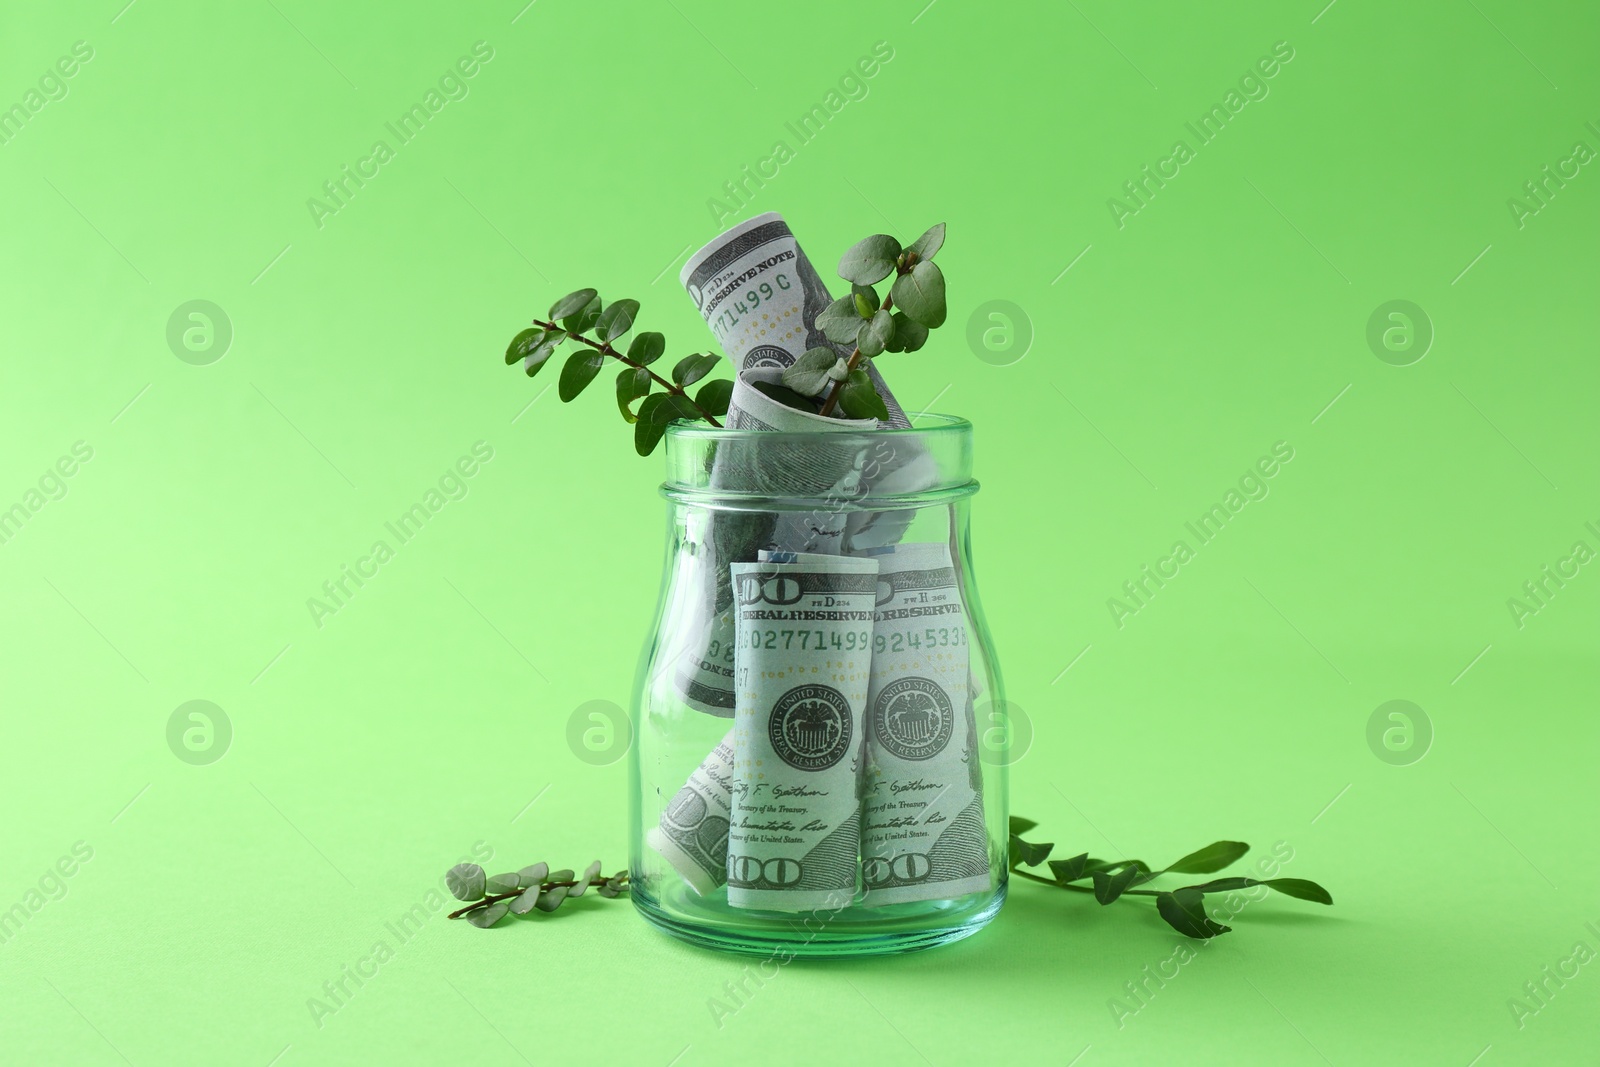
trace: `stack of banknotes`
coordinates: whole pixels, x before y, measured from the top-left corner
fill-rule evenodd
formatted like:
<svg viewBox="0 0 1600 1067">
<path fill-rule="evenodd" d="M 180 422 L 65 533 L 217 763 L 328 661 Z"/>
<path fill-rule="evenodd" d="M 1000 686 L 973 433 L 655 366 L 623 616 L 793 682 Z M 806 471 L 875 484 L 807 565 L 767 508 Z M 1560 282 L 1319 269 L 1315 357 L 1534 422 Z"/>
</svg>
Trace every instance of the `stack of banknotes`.
<svg viewBox="0 0 1600 1067">
<path fill-rule="evenodd" d="M 676 627 L 668 656 L 677 694 L 695 711 L 732 719 L 732 726 L 673 798 L 646 839 L 702 896 L 723 891 L 734 907 L 794 912 L 948 899 L 992 888 L 975 722 L 968 621 L 952 542 L 903 543 L 913 512 L 852 508 L 861 497 L 917 491 L 932 483 L 934 463 L 918 445 L 886 435 L 875 447 L 861 448 L 862 432 L 880 429 L 878 421 L 826 418 L 785 405 L 761 390 L 807 349 L 831 344 L 813 324 L 832 298 L 780 216 L 768 213 L 735 226 L 690 258 L 679 277 L 736 368 L 737 378 L 726 422 L 734 429 L 850 435 L 843 438 L 809 437 L 791 447 L 720 441 L 709 477 L 714 489 L 809 501 L 799 509 L 756 513 L 696 511 L 686 535 L 695 546 L 667 609 Z M 904 428 L 910 423 L 877 372 L 868 366 L 891 417 L 885 425 Z"/>
</svg>

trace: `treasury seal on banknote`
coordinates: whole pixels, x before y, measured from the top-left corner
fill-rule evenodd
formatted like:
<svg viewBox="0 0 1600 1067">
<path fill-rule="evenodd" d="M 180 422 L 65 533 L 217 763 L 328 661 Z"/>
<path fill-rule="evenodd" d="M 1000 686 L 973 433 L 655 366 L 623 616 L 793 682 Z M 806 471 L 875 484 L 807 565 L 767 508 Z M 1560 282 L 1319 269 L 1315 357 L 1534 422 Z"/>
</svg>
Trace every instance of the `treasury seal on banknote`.
<svg viewBox="0 0 1600 1067">
<path fill-rule="evenodd" d="M 775 754 L 791 767 L 812 771 L 827 769 L 837 763 L 850 751 L 853 732 L 850 704 L 844 694 L 827 685 L 807 684 L 790 689 L 775 702 L 768 721 L 768 735 Z"/>
</svg>

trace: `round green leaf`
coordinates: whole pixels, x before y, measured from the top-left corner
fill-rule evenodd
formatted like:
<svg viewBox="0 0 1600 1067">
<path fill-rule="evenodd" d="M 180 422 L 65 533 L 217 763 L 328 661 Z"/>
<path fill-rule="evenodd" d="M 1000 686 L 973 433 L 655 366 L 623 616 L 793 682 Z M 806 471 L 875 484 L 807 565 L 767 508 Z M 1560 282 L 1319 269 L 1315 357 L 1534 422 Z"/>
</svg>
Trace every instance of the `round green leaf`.
<svg viewBox="0 0 1600 1067">
<path fill-rule="evenodd" d="M 572 315 L 584 308 L 597 296 L 597 291 L 592 288 L 585 288 L 567 294 L 550 307 L 549 316 L 551 320 L 560 320 Z"/>
<path fill-rule="evenodd" d="M 572 354 L 563 367 L 558 386 L 558 395 L 563 402 L 568 402 L 577 397 L 599 372 L 603 365 L 605 357 L 603 353 L 586 348 Z"/>
<path fill-rule="evenodd" d="M 887 347 L 889 351 L 915 352 L 924 346 L 929 336 L 929 329 L 903 312 L 895 311 L 893 317 L 895 330 L 892 344 Z"/>
<path fill-rule="evenodd" d="M 535 907 L 541 894 L 538 885 L 530 887 L 516 897 L 506 902 L 511 914 L 520 916 L 525 915 Z"/>
<path fill-rule="evenodd" d="M 595 295 L 579 310 L 563 318 L 562 325 L 569 333 L 581 334 L 594 327 L 602 314 L 603 304 L 599 296 Z"/>
<path fill-rule="evenodd" d="M 816 329 L 822 331 L 829 340 L 839 344 L 853 343 L 863 318 L 852 295 L 834 301 L 817 316 L 814 325 Z"/>
<path fill-rule="evenodd" d="M 557 886 L 540 895 L 535 907 L 544 912 L 552 912 L 558 908 L 568 894 L 568 888 L 564 886 Z"/>
<path fill-rule="evenodd" d="M 485 895 L 498 895 L 513 892 L 519 889 L 518 875 L 514 872 L 498 874 L 488 877 L 485 884 Z"/>
<path fill-rule="evenodd" d="M 665 342 L 663 333 L 652 331 L 643 331 L 636 335 L 630 344 L 627 353 L 628 359 L 642 366 L 652 363 L 664 353 Z"/>
<path fill-rule="evenodd" d="M 718 379 L 705 383 L 697 393 L 695 398 L 697 405 L 712 416 L 721 417 L 727 413 L 734 384 L 733 379 Z"/>
<path fill-rule="evenodd" d="M 830 380 L 830 372 L 840 360 L 837 354 L 832 348 L 819 347 L 808 350 L 792 365 L 784 369 L 781 376 L 784 384 L 795 391 L 811 397 L 818 394 Z"/>
<path fill-rule="evenodd" d="M 637 419 L 630 408 L 631 402 L 639 397 L 648 395 L 653 383 L 649 371 L 645 368 L 625 367 L 619 371 L 616 384 L 616 396 L 618 405 L 624 420 L 632 425 Z"/>
<path fill-rule="evenodd" d="M 544 880 L 548 872 L 548 866 L 544 863 L 538 863 L 523 868 L 518 871 L 518 879 L 519 887 L 525 889 L 531 886 L 537 886 Z"/>
<path fill-rule="evenodd" d="M 946 227 L 944 223 L 939 223 L 925 231 L 906 251 L 914 253 L 918 260 L 931 260 L 944 243 Z"/>
<path fill-rule="evenodd" d="M 850 248 L 841 258 L 838 269 L 840 276 L 856 284 L 871 285 L 881 280 L 895 270 L 895 262 L 902 249 L 897 240 L 889 235 L 878 234 L 867 237 Z"/>
<path fill-rule="evenodd" d="M 480 899 L 485 895 L 485 873 L 482 867 L 473 863 L 463 863 L 451 868 L 446 875 L 446 886 L 457 899 L 470 902 Z"/>
<path fill-rule="evenodd" d="M 602 341 L 611 342 L 624 335 L 632 328 L 639 309 L 638 300 L 624 299 L 614 302 L 604 309 L 596 323 L 596 331 Z"/>
<path fill-rule="evenodd" d="M 721 357 L 716 354 L 698 354 L 685 357 L 672 370 L 672 380 L 681 387 L 686 387 L 703 378 L 712 370 Z"/>
<path fill-rule="evenodd" d="M 479 928 L 487 928 L 494 925 L 508 913 L 509 907 L 508 901 L 502 900 L 487 907 L 470 912 L 465 916 L 470 923 Z"/>
<path fill-rule="evenodd" d="M 892 315 L 888 312 L 880 309 L 871 319 L 860 327 L 855 344 L 864 356 L 871 357 L 883 353 L 886 344 L 894 338 L 894 328 Z"/>
<path fill-rule="evenodd" d="M 541 341 L 545 332 L 543 327 L 533 327 L 519 332 L 508 346 L 505 356 L 505 362 L 509 366 L 526 357 L 531 350 Z"/>
<path fill-rule="evenodd" d="M 839 406 L 848 417 L 858 419 L 874 418 L 887 421 L 888 415 L 885 403 L 876 391 L 870 378 L 864 370 L 858 369 L 852 372 L 842 385 L 839 396 Z"/>
<path fill-rule="evenodd" d="M 652 453 L 665 431 L 670 416 L 658 416 L 670 395 L 666 393 L 654 393 L 649 395 L 641 402 L 636 416 L 637 420 L 634 427 L 636 452 L 643 457 Z"/>
<path fill-rule="evenodd" d="M 932 261 L 920 261 L 910 271 L 898 277 L 892 286 L 891 295 L 895 306 L 906 313 L 911 319 L 928 328 L 936 328 L 945 321 L 946 312 L 945 285 L 941 270 Z"/>
</svg>

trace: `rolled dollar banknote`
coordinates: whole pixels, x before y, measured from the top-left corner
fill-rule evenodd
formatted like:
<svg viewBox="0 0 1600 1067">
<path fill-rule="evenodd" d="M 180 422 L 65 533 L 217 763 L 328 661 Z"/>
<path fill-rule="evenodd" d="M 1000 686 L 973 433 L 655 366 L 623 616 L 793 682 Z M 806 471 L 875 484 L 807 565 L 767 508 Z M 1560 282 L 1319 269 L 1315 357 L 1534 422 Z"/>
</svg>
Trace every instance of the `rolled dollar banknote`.
<svg viewBox="0 0 1600 1067">
<path fill-rule="evenodd" d="M 862 814 L 862 873 L 866 907 L 955 897 L 992 888 L 982 792 L 982 768 L 970 706 L 968 626 L 948 543 L 905 543 L 873 554 L 879 565 L 870 685 L 866 711 L 867 757 Z"/>
<path fill-rule="evenodd" d="M 687 703 L 705 713 L 732 718 L 734 711 L 733 660 L 734 622 L 729 563 L 753 561 L 763 546 L 837 554 L 845 531 L 848 505 L 865 492 L 862 476 L 868 453 L 860 435 L 876 428 L 876 421 L 827 418 L 786 406 L 758 390 L 757 383 L 777 383 L 782 371 L 770 367 L 743 372 L 735 385 L 728 420 L 728 428 L 831 435 L 849 434 L 837 448 L 812 438 L 790 445 L 735 439 L 719 442 L 711 481 L 718 490 L 768 496 L 815 498 L 826 502 L 819 508 L 784 512 L 702 512 L 691 516 L 687 537 L 696 543 L 697 570 L 686 595 L 699 598 L 692 611 L 679 617 L 698 627 L 697 639 L 685 642 L 676 668 L 676 687 Z"/>
<path fill-rule="evenodd" d="M 734 738 L 731 729 L 675 795 L 661 816 L 658 825 L 647 833 L 646 842 L 665 858 L 698 894 L 709 894 L 725 883 L 729 825 L 731 815 Z"/>
<path fill-rule="evenodd" d="M 857 891 L 861 836 L 860 799 L 863 712 L 869 684 L 873 613 L 878 567 L 876 560 L 835 557 L 825 561 L 732 563 L 736 610 L 736 699 L 732 817 L 729 828 L 727 882 L 730 905 L 788 912 L 849 906 Z"/>
<path fill-rule="evenodd" d="M 832 301 L 828 289 L 799 246 L 786 222 L 776 213 L 765 213 L 733 226 L 690 257 L 678 277 L 737 371 L 789 367 L 808 349 L 828 346 L 848 358 L 854 346 L 834 344 L 815 325 L 816 318 Z M 889 425 L 905 428 L 910 423 L 875 367 L 869 363 L 868 371 L 889 412 Z M 731 426 L 737 401 L 736 397 L 729 414 Z"/>
</svg>

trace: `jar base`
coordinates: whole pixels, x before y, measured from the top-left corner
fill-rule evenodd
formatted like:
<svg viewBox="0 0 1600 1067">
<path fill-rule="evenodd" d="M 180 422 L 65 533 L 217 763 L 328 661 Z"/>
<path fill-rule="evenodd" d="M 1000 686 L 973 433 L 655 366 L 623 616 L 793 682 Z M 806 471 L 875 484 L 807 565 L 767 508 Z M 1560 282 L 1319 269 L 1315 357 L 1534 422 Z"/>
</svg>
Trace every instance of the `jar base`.
<svg viewBox="0 0 1600 1067">
<path fill-rule="evenodd" d="M 969 908 L 954 910 L 948 923 L 930 925 L 928 915 L 911 921 L 888 919 L 880 923 L 840 923 L 831 932 L 826 923 L 813 930 L 797 919 L 787 930 L 777 927 L 754 929 L 748 926 L 697 922 L 670 913 L 647 894 L 636 890 L 630 894 L 638 913 L 652 925 L 671 936 L 698 946 L 747 956 L 818 959 L 842 959 L 903 953 L 935 947 L 964 939 L 980 931 L 996 916 L 1007 897 L 1007 885 L 1003 882 L 995 891 Z"/>
</svg>

